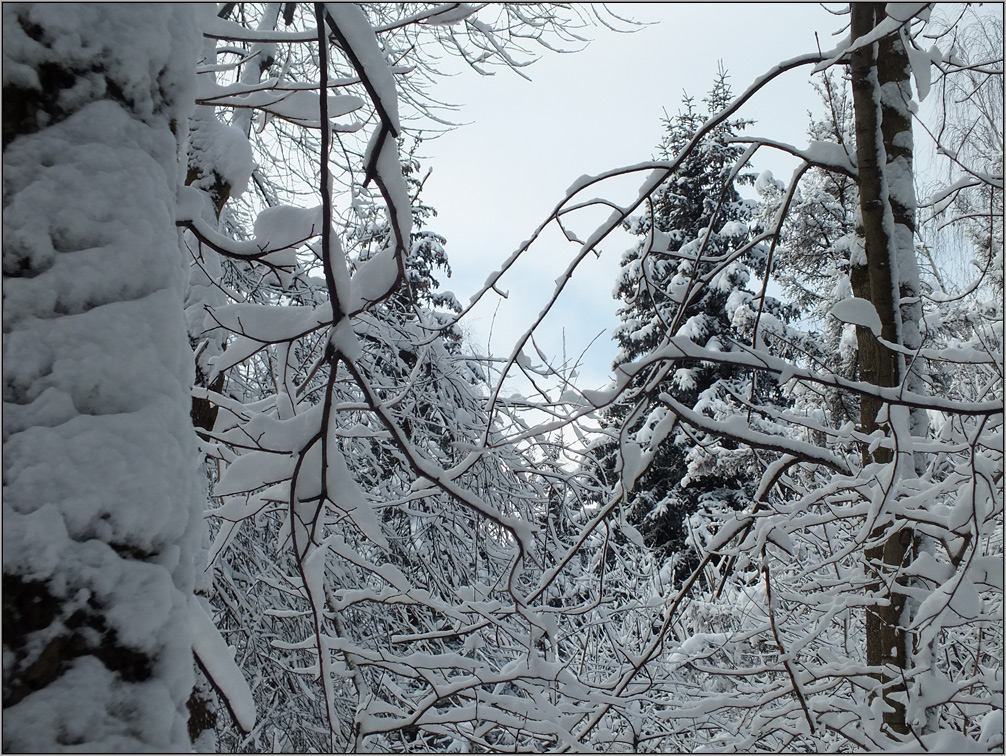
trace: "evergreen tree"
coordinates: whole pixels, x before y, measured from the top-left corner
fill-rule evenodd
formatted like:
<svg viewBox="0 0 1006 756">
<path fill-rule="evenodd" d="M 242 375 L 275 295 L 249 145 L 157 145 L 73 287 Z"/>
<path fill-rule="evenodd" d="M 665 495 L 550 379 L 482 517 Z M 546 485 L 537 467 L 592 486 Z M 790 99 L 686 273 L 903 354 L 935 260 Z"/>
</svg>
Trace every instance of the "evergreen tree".
<svg viewBox="0 0 1006 756">
<path fill-rule="evenodd" d="M 754 208 L 739 195 L 736 184 L 753 182 L 753 174 L 733 175 L 733 166 L 744 150 L 730 141 L 749 121 L 724 121 L 653 195 L 646 216 L 630 221 L 630 230 L 644 240 L 624 255 L 615 295 L 623 302 L 615 335 L 619 348 L 615 369 L 654 350 L 666 336 L 687 336 L 699 345 L 728 352 L 744 341 L 743 325 L 736 317 L 754 296 L 747 288 L 752 275 L 759 268 L 758 249 L 746 250 Z M 747 459 L 739 459 L 728 449 L 709 448 L 702 432 L 679 424 L 669 438 L 658 447 L 652 464 L 638 480 L 628 520 L 641 531 L 648 544 L 669 553 L 682 553 L 687 542 L 687 517 L 702 507 L 741 506 L 747 501 Z M 604 420 L 612 427 L 628 426 L 638 436 L 647 436 L 669 412 L 658 397 L 663 391 L 684 406 L 713 417 L 731 403 L 730 391 L 750 391 L 744 371 L 710 363 L 694 363 L 679 366 L 657 386 L 646 389 L 647 399 L 634 398 L 611 407 Z M 727 75 L 721 68 L 700 112 L 693 98 L 684 96 L 680 113 L 665 121 L 665 133 L 659 148 L 659 158 L 670 161 L 684 148 L 708 116 L 722 110 L 732 98 Z M 611 474 L 616 467 L 614 447 L 608 443 L 598 450 Z"/>
</svg>

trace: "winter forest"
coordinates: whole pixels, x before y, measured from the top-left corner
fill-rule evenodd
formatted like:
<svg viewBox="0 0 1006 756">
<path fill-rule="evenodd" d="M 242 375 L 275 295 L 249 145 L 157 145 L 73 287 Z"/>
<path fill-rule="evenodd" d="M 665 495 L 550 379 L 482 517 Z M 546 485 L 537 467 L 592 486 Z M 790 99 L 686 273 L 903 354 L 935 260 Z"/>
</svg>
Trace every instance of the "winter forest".
<svg viewBox="0 0 1006 756">
<path fill-rule="evenodd" d="M 463 302 L 447 289 L 450 245 L 423 190 L 431 168 L 422 134 L 466 120 L 446 110 L 439 92 L 445 60 L 498 76 L 533 75 L 535 59 L 577 49 L 594 35 L 634 33 L 619 5 L 371 3 L 3 4 L 3 749 L 8 752 L 983 752 L 1003 752 L 1003 6 L 862 3 L 821 6 L 818 44 L 766 70 L 711 71 L 707 89 L 671 102 L 649 161 L 576 178 L 508 258 L 486 261 L 486 283 Z M 618 259 L 606 386 L 582 382 L 577 358 L 545 347 L 550 316 L 593 257 Z M 507 349 L 489 353 L 470 337 L 471 308 L 523 287 L 517 264 L 532 255 L 560 259 L 565 269 Z M 748 107 L 776 83 L 817 90 L 818 105 L 796 145 L 752 128 Z M 792 175 L 772 175 L 758 161 L 775 152 L 796 161 Z M 473 203 L 472 225 L 495 212 Z M 787 7 L 764 7 L 782 26 Z"/>
</svg>

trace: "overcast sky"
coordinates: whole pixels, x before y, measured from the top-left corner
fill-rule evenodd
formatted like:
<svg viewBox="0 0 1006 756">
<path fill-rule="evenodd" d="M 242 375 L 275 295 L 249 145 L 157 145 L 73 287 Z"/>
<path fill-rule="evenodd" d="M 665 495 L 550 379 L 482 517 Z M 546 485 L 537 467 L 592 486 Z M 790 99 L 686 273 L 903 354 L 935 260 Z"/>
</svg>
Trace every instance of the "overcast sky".
<svg viewBox="0 0 1006 756">
<path fill-rule="evenodd" d="M 464 303 L 551 211 L 575 178 L 652 159 L 662 131 L 661 117 L 678 111 L 684 91 L 701 100 L 711 86 L 720 60 L 728 72 L 735 95 L 745 89 L 756 77 L 782 60 L 817 50 L 816 30 L 823 50 L 832 48 L 845 21 L 814 4 L 701 4 L 651 3 L 612 5 L 617 14 L 654 24 L 624 35 L 600 27 L 587 30 L 592 42 L 583 50 L 566 56 L 547 52 L 525 72 L 530 82 L 505 69 L 488 78 L 467 70 L 450 79 L 440 79 L 434 92 L 440 99 L 461 106 L 454 119 L 465 125 L 423 144 L 424 165 L 434 168 L 423 197 L 440 213 L 430 228 L 444 235 L 455 275 L 441 284 Z M 603 255 L 580 271 L 536 343 L 550 356 L 561 360 L 564 336 L 567 356 L 574 359 L 600 331 L 580 374 L 584 388 L 606 383 L 616 347 L 609 337 L 618 304 L 611 296 L 619 259 L 634 238 L 622 235 L 602 246 Z M 492 298 L 467 321 L 474 344 L 486 349 L 492 331 L 492 353 L 506 355 L 546 301 L 555 281 L 577 249 L 556 231 L 537 241 L 530 256 L 502 281 L 510 299 Z M 746 132 L 804 146 L 809 110 L 821 110 L 807 69 L 789 73 L 747 105 L 741 114 L 758 122 Z M 794 163 L 783 158 L 767 159 L 760 153 L 754 167 L 787 179 Z M 635 195 L 639 177 L 622 187 L 621 196 Z M 580 233 L 588 234 L 598 215 L 579 224 Z"/>
</svg>

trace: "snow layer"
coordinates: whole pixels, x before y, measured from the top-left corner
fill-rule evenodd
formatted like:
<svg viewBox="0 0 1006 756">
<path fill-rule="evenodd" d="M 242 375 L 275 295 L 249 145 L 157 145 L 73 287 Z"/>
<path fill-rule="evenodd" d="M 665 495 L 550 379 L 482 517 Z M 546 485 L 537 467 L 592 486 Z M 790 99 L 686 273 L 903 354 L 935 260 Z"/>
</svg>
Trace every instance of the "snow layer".
<svg viewBox="0 0 1006 756">
<path fill-rule="evenodd" d="M 192 684 L 191 636 L 188 612 L 199 511 L 195 439 L 189 415 L 193 366 L 183 313 L 184 264 L 175 227 L 175 193 L 179 178 L 177 130 L 190 111 L 198 33 L 189 8 L 167 5 L 6 5 L 4 9 L 4 87 L 15 86 L 44 101 L 36 124 L 27 123 L 3 153 L 4 227 L 3 561 L 6 611 L 22 595 L 53 612 L 48 622 L 4 622 L 4 691 L 17 691 L 4 717 L 4 749 L 23 751 L 187 751 L 186 703 Z M 41 70 L 64 69 L 65 87 L 36 95 Z M 9 578 L 17 595 L 6 593 Z"/>
<path fill-rule="evenodd" d="M 190 596 L 190 615 L 195 653 L 208 671 L 214 683 L 227 701 L 228 707 L 244 732 L 250 732 L 254 726 L 256 718 L 255 707 L 251 691 L 235 661 L 233 649 L 227 646 L 208 613 L 195 596 Z"/>
<path fill-rule="evenodd" d="M 876 336 L 880 337 L 882 326 L 880 318 L 872 302 L 861 298 L 851 297 L 835 304 L 830 310 L 830 314 L 841 322 L 867 328 Z"/>
<path fill-rule="evenodd" d="M 401 130 L 398 106 L 398 92 L 393 73 L 386 60 L 375 33 L 362 9 L 353 4 L 345 3 L 326 3 L 325 10 L 329 17 L 338 29 L 351 49 L 346 51 L 354 58 L 361 78 L 366 81 L 374 99 L 374 103 L 396 138 Z"/>
<path fill-rule="evenodd" d="M 252 152 L 248 139 L 235 127 L 221 122 L 210 107 L 199 107 L 190 122 L 189 146 L 193 153 L 193 162 L 208 169 L 207 173 L 199 178 L 193 185 L 209 190 L 213 188 L 215 182 L 219 180 L 229 187 L 231 197 L 238 197 L 246 190 L 255 168 Z"/>
</svg>

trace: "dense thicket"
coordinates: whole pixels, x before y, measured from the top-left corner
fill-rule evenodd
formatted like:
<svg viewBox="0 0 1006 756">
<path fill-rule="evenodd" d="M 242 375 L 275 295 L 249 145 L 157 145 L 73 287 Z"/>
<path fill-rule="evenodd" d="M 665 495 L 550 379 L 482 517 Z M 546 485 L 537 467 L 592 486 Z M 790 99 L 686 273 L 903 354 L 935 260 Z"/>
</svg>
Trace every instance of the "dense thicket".
<svg viewBox="0 0 1006 756">
<path fill-rule="evenodd" d="M 970 9 L 934 22 L 925 4 L 853 4 L 849 32 L 834 49 L 784 61 L 734 98 L 721 72 L 700 114 L 691 101 L 670 121 L 658 160 L 581 179 L 474 298 L 501 293 L 517 258 L 538 252 L 544 229 L 578 207 L 604 205 L 611 217 L 584 241 L 573 240 L 568 271 L 508 356 L 477 355 L 463 339 L 465 308 L 438 288 L 448 260 L 412 145 L 436 112 L 437 55 L 457 54 L 474 67 L 525 65 L 534 46 L 569 43 L 601 9 L 543 5 L 225 3 L 219 6 L 4 5 L 4 748 L 9 750 L 442 751 L 728 751 L 993 750 L 1002 748 L 1002 260 L 1002 29 Z M 584 261 L 616 229 L 628 226 L 641 240 L 622 260 L 615 379 L 605 388 L 584 387 L 536 348 L 535 331 Z M 812 123 L 806 148 L 742 131 L 744 105 L 774 79 L 815 69 L 827 108 Z M 789 182 L 758 176 L 759 203 L 739 196 L 760 150 L 783 149 L 800 160 Z M 920 140 L 949 161 L 917 203 Z M 609 181 L 638 175 L 641 188 L 630 203 L 603 200 Z M 966 251 L 974 267 L 947 265 Z M 943 110 L 918 105 L 941 93 Z"/>
</svg>

